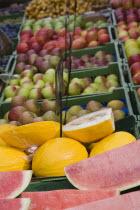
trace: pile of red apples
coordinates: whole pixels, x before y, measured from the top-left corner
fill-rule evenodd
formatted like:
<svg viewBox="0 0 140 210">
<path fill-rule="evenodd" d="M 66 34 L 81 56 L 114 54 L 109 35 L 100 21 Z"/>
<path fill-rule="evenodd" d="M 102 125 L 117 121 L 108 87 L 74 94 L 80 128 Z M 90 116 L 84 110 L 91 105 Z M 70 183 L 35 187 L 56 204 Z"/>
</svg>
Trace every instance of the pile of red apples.
<svg viewBox="0 0 140 210">
<path fill-rule="evenodd" d="M 140 42 L 137 41 L 139 40 L 130 39 L 125 42 L 124 46 L 128 60 L 129 64 L 132 77 L 134 85 L 140 85 Z"/>
<path fill-rule="evenodd" d="M 126 9 L 135 8 L 140 8 L 140 1 L 138 0 L 111 0 L 111 4 L 112 8 L 117 9 L 117 8 L 122 7 L 122 8 L 128 10 Z"/>
<path fill-rule="evenodd" d="M 118 22 L 123 21 L 128 24 L 132 22 L 139 22 L 140 20 L 140 9 L 134 8 L 129 9 L 127 10 L 121 7 L 119 7 L 119 8 L 115 10 L 115 15 L 117 23 L 120 23 Z M 139 2 L 140 4 L 140 1 Z"/>
<path fill-rule="evenodd" d="M 64 28 L 58 33 L 51 29 L 45 28 L 43 28 L 37 31 L 33 34 L 32 31 L 28 30 L 22 31 L 20 34 L 20 42 L 17 47 L 17 53 L 26 53 L 30 50 L 32 49 L 36 51 L 36 53 L 38 53 L 42 50 L 46 50 L 51 51 L 56 48 L 60 48 L 62 50 L 68 50 L 70 46 L 70 34 L 73 40 L 72 43 L 72 48 L 73 50 L 85 48 L 90 48 L 99 46 L 109 42 L 111 41 L 109 33 L 107 29 L 99 29 L 95 27 L 90 29 L 91 30 L 83 30 L 79 27 L 77 27 L 73 32 L 69 32 L 68 30 Z"/>
<path fill-rule="evenodd" d="M 129 39 L 138 39 L 140 36 L 140 23 L 136 22 L 132 22 L 127 25 L 124 21 L 122 21 L 117 24 L 117 29 L 118 37 L 120 41 L 125 41 Z"/>
</svg>

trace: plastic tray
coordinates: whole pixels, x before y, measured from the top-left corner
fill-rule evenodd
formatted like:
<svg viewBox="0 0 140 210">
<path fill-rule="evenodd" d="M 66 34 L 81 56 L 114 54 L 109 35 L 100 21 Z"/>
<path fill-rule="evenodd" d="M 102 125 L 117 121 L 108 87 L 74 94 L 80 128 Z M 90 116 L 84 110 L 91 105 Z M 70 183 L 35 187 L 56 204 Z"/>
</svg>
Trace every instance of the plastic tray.
<svg viewBox="0 0 140 210">
<path fill-rule="evenodd" d="M 76 77 L 78 78 L 82 78 L 89 77 L 93 79 L 97 76 L 106 76 L 110 74 L 116 74 L 118 76 L 119 80 L 120 87 L 127 88 L 127 84 L 125 82 L 124 77 L 122 72 L 120 63 L 114 63 L 107 66 L 96 69 L 95 68 L 85 71 L 80 70 L 77 72 L 72 72 L 71 75 L 71 79 Z M 15 61 L 12 68 L 11 72 L 11 76 L 13 74 L 16 63 L 16 59 Z M 69 96 L 69 98 L 81 97 L 81 95 L 75 95 L 73 96 Z M 2 101 L 4 101 L 4 91 L 2 95 L 1 98 L 2 96 Z M 100 95 L 104 94 L 106 93 L 99 93 L 101 94 L 97 93 Z M 64 96 L 63 98 L 65 98 Z"/>
<path fill-rule="evenodd" d="M 128 89 L 126 90 L 125 90 L 122 88 L 117 88 L 119 89 L 115 89 L 113 92 L 109 93 L 109 92 L 101 96 L 100 94 L 95 94 L 84 96 L 79 97 L 75 98 L 70 98 L 67 100 L 63 98 L 62 104 L 62 108 L 65 109 L 75 105 L 80 105 L 84 108 L 85 108 L 88 102 L 93 100 L 96 101 L 101 102 L 106 108 L 107 103 L 112 100 L 121 100 L 125 103 L 125 107 L 122 110 L 126 113 L 127 117 L 129 115 L 134 115 L 133 112 L 130 101 L 128 93 Z M 8 112 L 10 109 L 10 103 L 6 102 L 5 102 L 1 104 L 0 109 L 0 117 L 2 118 L 6 112 Z M 43 101 L 41 100 L 38 102 L 40 103 Z"/>
</svg>

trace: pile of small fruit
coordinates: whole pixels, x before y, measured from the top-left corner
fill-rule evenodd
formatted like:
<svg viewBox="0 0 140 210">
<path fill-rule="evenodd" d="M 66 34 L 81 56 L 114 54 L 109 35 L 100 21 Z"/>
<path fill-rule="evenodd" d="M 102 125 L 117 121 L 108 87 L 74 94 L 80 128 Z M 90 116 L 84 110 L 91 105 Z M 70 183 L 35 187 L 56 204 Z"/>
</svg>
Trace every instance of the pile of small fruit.
<svg viewBox="0 0 140 210">
<path fill-rule="evenodd" d="M 67 14 L 67 12 L 70 12 L 70 14 L 75 14 L 75 1 L 73 0 L 69 1 L 70 5 L 67 5 L 67 0 L 43 0 L 45 1 L 39 0 L 34 0 L 32 1 L 31 2 L 26 9 L 26 15 L 28 19 L 42 19 L 48 17 L 52 17 L 54 18 L 59 16 L 63 16 Z M 84 1 L 82 0 L 77 0 L 76 11 L 77 14 L 83 14 L 86 12 L 92 11 L 91 10 L 91 4 L 92 4 L 91 0 Z"/>
<path fill-rule="evenodd" d="M 20 25 L 16 24 L 11 24 L 7 23 L 6 25 L 0 25 L 0 29 L 2 29 L 9 38 L 12 39 L 17 37 L 20 27 Z"/>
<path fill-rule="evenodd" d="M 117 23 L 120 23 L 118 22 L 123 21 L 128 24 L 132 22 L 139 22 L 140 20 L 140 9 L 133 8 L 126 10 L 123 8 L 121 7 L 115 10 L 115 15 Z"/>
<path fill-rule="evenodd" d="M 129 39 L 125 42 L 124 46 L 128 60 L 130 68 L 130 71 L 133 78 L 132 78 L 134 85 L 140 85 L 140 37 L 136 40 L 132 39 Z"/>
<path fill-rule="evenodd" d="M 61 51 L 59 48 L 56 48 L 49 52 L 46 50 L 41 50 L 39 54 L 35 54 L 37 53 L 33 50 L 29 50 L 26 54 L 19 54 L 16 59 L 17 63 L 15 67 L 14 73 L 16 74 L 20 74 L 21 73 L 25 70 L 31 70 L 35 73 L 44 73 L 50 68 L 56 68 L 57 65 L 60 59 Z M 110 62 L 114 62 L 115 60 L 114 56 L 110 54 L 108 54 L 104 51 L 99 51 L 95 53 L 95 55 L 86 54 L 78 58 L 74 56 L 71 56 L 72 65 L 71 66 L 72 70 L 90 68 L 95 67 L 104 66 L 108 65 Z M 63 63 L 65 70 L 67 70 L 68 66 L 69 56 Z"/>
<path fill-rule="evenodd" d="M 52 101 L 47 99 L 45 99 L 39 104 L 36 100 L 32 99 L 26 100 L 28 99 L 24 96 L 14 96 L 12 100 L 10 106 L 11 104 L 11 108 L 9 112 L 5 113 L 4 117 L 0 120 L 0 124 L 8 123 L 19 126 L 35 122 L 48 121 L 54 121 L 59 122 L 60 118 L 60 116 L 56 114 L 56 101 Z M 123 111 L 125 106 L 126 106 L 124 102 L 120 100 L 113 100 L 111 101 L 103 104 L 99 102 L 95 101 L 89 101 L 86 106 L 75 105 L 71 107 L 66 111 L 62 111 L 62 117 L 63 125 L 65 122 L 65 118 L 67 123 L 77 118 L 90 113 L 95 112 L 105 107 L 112 108 L 114 116 L 114 120 L 118 120 L 124 118 L 126 115 L 124 111 Z"/>
<path fill-rule="evenodd" d="M 25 70 L 21 75 L 15 74 L 14 76 L 18 78 L 16 79 L 12 79 L 9 84 L 4 90 L 4 95 L 6 99 L 5 101 L 11 101 L 12 97 L 16 96 L 17 95 L 22 95 L 26 97 L 26 98 L 39 100 L 43 98 L 55 98 L 55 70 L 53 69 L 49 69 L 43 74 L 39 73 L 34 75 L 34 73 L 30 70 Z M 82 78 L 83 79 L 77 78 L 73 78 L 70 82 L 68 95 L 70 96 L 81 95 L 98 93 L 107 92 L 112 92 L 114 88 L 120 87 L 119 86 L 119 80 L 118 76 L 114 74 L 111 74 L 107 76 L 96 76 L 92 79 L 88 77 Z M 68 75 L 64 70 L 63 74 L 63 78 L 64 82 L 63 87 L 63 94 L 65 97 L 67 87 L 68 79 Z"/>
<path fill-rule="evenodd" d="M 111 0 L 111 4 L 112 8 L 116 9 L 117 8 L 122 7 L 127 10 L 127 9 L 134 8 L 132 7 L 136 8 L 140 8 L 140 1 L 138 0 Z"/>
<path fill-rule="evenodd" d="M 28 20 L 24 23 L 22 27 L 22 31 L 27 30 L 31 30 L 33 33 L 38 30 L 42 28 L 47 28 L 55 30 L 58 34 L 62 28 L 65 28 L 66 24 L 68 24 L 66 21 L 66 17 L 65 16 L 61 16 L 61 17 L 53 19 L 41 19 L 36 21 L 32 20 Z M 103 28 L 108 26 L 110 24 L 106 21 L 100 20 L 96 22 L 90 21 L 85 21 L 85 20 L 84 16 L 79 16 L 71 15 L 69 19 L 69 20 L 68 30 L 72 32 L 75 26 L 76 27 L 81 27 L 81 29 L 89 30 L 90 28 L 94 27 Z"/>
<path fill-rule="evenodd" d="M 50 51 L 54 49 L 55 48 L 59 48 L 62 50 L 68 50 L 70 45 L 70 42 L 69 35 L 73 36 L 72 48 L 73 50 L 85 48 L 90 48 L 94 47 L 108 43 L 111 39 L 108 30 L 106 29 L 91 28 L 90 30 L 85 30 L 83 31 L 80 27 L 76 27 L 78 28 L 75 28 L 74 32 L 70 32 L 66 29 L 65 28 L 61 29 L 59 33 L 57 34 L 54 30 L 46 28 L 43 28 L 39 30 L 33 35 L 32 31 L 28 30 L 22 31 L 20 34 L 20 42 L 17 47 L 17 52 L 20 53 L 25 53 L 31 49 L 33 49 L 37 52 L 39 52 L 43 49 Z"/>
<path fill-rule="evenodd" d="M 26 6 L 27 6 L 27 3 L 23 4 L 19 4 L 15 3 L 16 4 L 12 4 L 8 7 L 5 7 L 0 9 L 0 16 L 6 15 L 10 15 L 18 13 L 24 11 Z"/>
<path fill-rule="evenodd" d="M 1 21 L 0 19 L 0 25 L 6 25 L 8 23 L 9 24 L 13 24 L 11 25 L 16 24 L 18 23 L 18 24 L 22 22 L 22 17 L 16 17 L 18 18 L 14 17 L 16 18 L 7 18 Z"/>
<path fill-rule="evenodd" d="M 117 29 L 118 37 L 120 41 L 127 41 L 129 39 L 138 39 L 140 36 L 140 23 L 136 22 L 131 22 L 127 25 L 122 21 L 117 24 Z"/>
</svg>

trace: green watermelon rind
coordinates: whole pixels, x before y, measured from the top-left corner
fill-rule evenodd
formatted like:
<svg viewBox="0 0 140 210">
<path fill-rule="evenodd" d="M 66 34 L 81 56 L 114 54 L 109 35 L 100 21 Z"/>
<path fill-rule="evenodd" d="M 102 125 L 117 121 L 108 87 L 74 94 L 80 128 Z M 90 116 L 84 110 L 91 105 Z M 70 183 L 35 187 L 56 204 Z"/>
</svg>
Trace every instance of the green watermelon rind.
<svg viewBox="0 0 140 210">
<path fill-rule="evenodd" d="M 5 198 L 14 198 L 21 194 L 27 187 L 29 184 L 31 180 L 33 172 L 32 170 L 25 170 L 20 172 L 23 174 L 23 182 L 19 188 L 18 188 L 12 193 Z"/>
<path fill-rule="evenodd" d="M 114 188 L 114 190 L 118 190 L 118 194 L 119 192 L 118 196 L 122 191 L 123 191 L 131 189 L 140 185 L 140 179 L 135 185 L 133 182 L 133 185 L 128 185 L 130 186 L 127 185 L 126 187 Z M 89 190 L 87 188 L 79 187 L 77 184 L 73 183 L 73 182 L 70 178 L 66 171 L 66 168 L 64 168 L 64 172 L 65 172 L 67 178 L 71 184 L 75 187 L 80 190 Z M 98 188 L 94 189 L 91 190 L 110 190 L 112 189 L 107 189 Z"/>
</svg>

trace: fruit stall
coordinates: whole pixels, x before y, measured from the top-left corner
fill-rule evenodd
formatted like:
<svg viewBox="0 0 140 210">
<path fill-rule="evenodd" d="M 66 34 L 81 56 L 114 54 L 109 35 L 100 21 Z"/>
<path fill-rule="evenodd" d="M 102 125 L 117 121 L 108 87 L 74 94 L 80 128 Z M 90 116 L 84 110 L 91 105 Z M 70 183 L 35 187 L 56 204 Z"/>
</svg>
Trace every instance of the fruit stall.
<svg viewBox="0 0 140 210">
<path fill-rule="evenodd" d="M 48 0 L 16 1 L 0 0 L 0 161 L 0 210 L 16 210 L 25 209 L 42 210 L 46 209 L 53 210 L 67 209 L 72 210 L 119 210 L 123 209 L 140 210 L 140 204 L 139 200 L 140 194 L 140 107 L 140 0 L 86 0 Z"/>
</svg>

